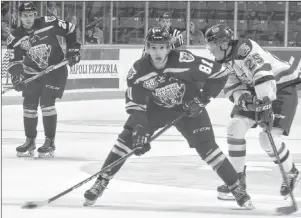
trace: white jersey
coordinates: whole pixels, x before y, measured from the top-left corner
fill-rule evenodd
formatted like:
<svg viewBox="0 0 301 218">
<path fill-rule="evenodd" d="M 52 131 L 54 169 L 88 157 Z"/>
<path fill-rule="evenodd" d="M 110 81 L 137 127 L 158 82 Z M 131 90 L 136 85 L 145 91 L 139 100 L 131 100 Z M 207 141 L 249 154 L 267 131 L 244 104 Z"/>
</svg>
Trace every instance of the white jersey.
<svg viewBox="0 0 301 218">
<path fill-rule="evenodd" d="M 251 40 L 240 38 L 233 47 L 234 50 L 230 61 L 223 63 L 231 72 L 225 86 L 224 91 L 227 97 L 236 104 L 238 104 L 238 100 L 241 95 L 245 93 L 251 93 L 251 89 L 255 92 L 259 100 L 266 96 L 268 96 L 271 100 L 275 100 L 277 90 L 285 87 L 297 82 L 300 78 L 296 70 L 295 73 L 289 63 L 281 60 L 261 47 L 255 42 Z"/>
</svg>

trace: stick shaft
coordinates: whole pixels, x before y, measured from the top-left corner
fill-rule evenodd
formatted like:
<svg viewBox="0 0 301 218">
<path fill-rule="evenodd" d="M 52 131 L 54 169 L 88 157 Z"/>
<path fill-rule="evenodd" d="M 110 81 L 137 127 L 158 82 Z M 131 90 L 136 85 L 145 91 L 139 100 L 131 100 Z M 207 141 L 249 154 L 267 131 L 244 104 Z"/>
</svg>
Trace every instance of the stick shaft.
<svg viewBox="0 0 301 218">
<path fill-rule="evenodd" d="M 111 169 L 122 162 L 129 158 L 129 157 L 133 155 L 135 150 L 134 150 L 129 153 L 125 155 L 111 164 L 103 168 L 103 169 L 84 180 L 75 185 L 64 191 L 49 199 L 48 198 L 48 203 L 52 202 L 61 197 L 76 189 L 86 183 L 90 181 L 97 176 Z M 152 136 L 148 142 L 150 142 L 156 139 L 181 119 L 185 116 L 185 113 L 182 113 L 181 115 L 172 121 L 159 131 Z"/>
</svg>

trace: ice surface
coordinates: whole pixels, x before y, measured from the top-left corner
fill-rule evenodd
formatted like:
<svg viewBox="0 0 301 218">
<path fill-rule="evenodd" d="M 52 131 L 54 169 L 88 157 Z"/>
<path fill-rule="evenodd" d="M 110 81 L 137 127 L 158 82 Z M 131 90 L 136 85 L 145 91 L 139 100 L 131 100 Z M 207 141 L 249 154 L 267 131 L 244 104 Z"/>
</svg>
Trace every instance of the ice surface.
<svg viewBox="0 0 301 218">
<path fill-rule="evenodd" d="M 57 147 L 56 158 L 49 160 L 43 160 L 31 158 L 16 158 L 15 147 L 24 142 L 24 138 L 22 118 L 22 106 L 2 106 L 2 113 L 2 214 L 4 218 L 13 218 L 17 217 L 28 218 L 42 217 L 47 218 L 72 216 L 89 218 L 110 217 L 152 218 L 203 217 L 211 218 L 222 217 L 275 217 L 275 207 L 290 205 L 289 200 L 285 201 L 278 195 L 281 178 L 278 169 L 263 152 L 257 141 L 258 130 L 251 130 L 247 135 L 248 165 L 248 182 L 250 193 L 257 208 L 253 211 L 247 211 L 238 207 L 235 202 L 224 202 L 216 199 L 216 188 L 221 182 L 214 173 L 202 162 L 193 149 L 189 149 L 185 141 L 174 129 L 170 130 L 152 144 L 152 150 L 144 156 L 131 158 L 112 181 L 102 198 L 98 200 L 95 206 L 87 208 L 82 206 L 84 191 L 91 186 L 91 182 L 77 189 L 48 205 L 34 210 L 25 210 L 20 208 L 25 201 L 36 200 L 46 200 L 85 179 L 99 170 L 106 156 L 110 150 L 127 117 L 124 111 L 124 100 L 96 100 L 95 101 L 61 102 L 57 104 L 58 118 L 59 122 L 56 140 Z M 226 136 L 225 130 L 231 109 L 231 104 L 225 99 L 216 99 L 208 106 L 218 143 L 227 154 Z M 289 137 L 285 137 L 299 168 L 301 168 L 301 151 L 300 147 L 301 135 L 301 110 L 300 105 Z M 43 126 L 40 118 L 38 128 L 39 134 L 37 140 L 38 146 L 44 141 Z M 301 206 L 301 192 L 299 187 L 295 194 Z M 301 217 L 300 211 L 292 215 L 292 217 Z"/>
</svg>

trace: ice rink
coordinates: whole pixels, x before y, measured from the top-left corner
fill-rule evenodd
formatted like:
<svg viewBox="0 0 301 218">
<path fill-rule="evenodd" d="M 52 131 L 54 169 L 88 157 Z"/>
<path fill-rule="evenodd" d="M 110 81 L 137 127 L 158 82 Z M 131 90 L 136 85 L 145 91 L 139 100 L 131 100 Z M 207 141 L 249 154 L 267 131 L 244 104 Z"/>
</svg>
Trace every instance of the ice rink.
<svg viewBox="0 0 301 218">
<path fill-rule="evenodd" d="M 36 200 L 46 200 L 85 179 L 99 170 L 106 156 L 112 147 L 127 117 L 124 108 L 124 100 L 91 100 L 87 101 L 63 102 L 57 103 L 58 119 L 56 142 L 57 148 L 54 159 L 44 160 L 36 158 L 16 158 L 15 147 L 23 143 L 25 139 L 22 119 L 23 113 L 21 105 L 2 105 L 2 212 L 3 218 L 38 218 L 69 217 L 105 218 L 109 217 L 150 218 L 182 218 L 203 217 L 210 218 L 223 217 L 227 218 L 240 217 L 263 217 L 267 218 L 276 216 L 275 207 L 290 205 L 290 200 L 284 201 L 279 195 L 279 189 L 282 181 L 278 166 L 272 163 L 257 142 L 258 129 L 249 131 L 247 138 L 247 176 L 248 188 L 256 208 L 252 211 L 245 210 L 238 207 L 235 202 L 221 201 L 216 198 L 216 187 L 222 183 L 212 170 L 207 167 L 194 150 L 189 148 L 185 141 L 174 128 L 167 132 L 153 143 L 151 151 L 142 157 L 132 157 L 110 183 L 104 194 L 93 207 L 83 207 L 83 193 L 93 184 L 94 180 L 77 189 L 48 205 L 34 210 L 26 210 L 20 208 L 25 201 Z M 208 106 L 218 143 L 227 155 L 226 132 L 226 127 L 231 109 L 231 105 L 227 99 L 216 99 Z M 285 137 L 298 168 L 301 170 L 301 107 L 300 105 L 289 137 Z M 39 118 L 37 146 L 41 145 L 44 141 L 44 136 L 41 115 L 39 110 Z M 294 193 L 301 208 L 301 184 Z M 301 209 L 295 213 L 290 217 L 301 217 Z"/>
</svg>

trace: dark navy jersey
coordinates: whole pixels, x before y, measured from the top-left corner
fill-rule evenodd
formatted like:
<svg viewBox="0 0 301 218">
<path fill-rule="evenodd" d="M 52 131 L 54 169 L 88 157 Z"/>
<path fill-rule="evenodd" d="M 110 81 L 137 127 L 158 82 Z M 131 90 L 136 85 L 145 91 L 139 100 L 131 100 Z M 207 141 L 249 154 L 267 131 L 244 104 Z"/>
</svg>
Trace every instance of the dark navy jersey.
<svg viewBox="0 0 301 218">
<path fill-rule="evenodd" d="M 136 61 L 130 70 L 127 77 L 127 82 L 128 88 L 126 94 L 126 112 L 131 113 L 134 111 L 146 111 L 147 103 L 149 100 L 162 107 L 176 109 L 183 106 L 183 103 L 191 101 L 200 92 L 199 83 L 205 83 L 204 90 L 209 97 L 217 97 L 214 94 L 218 88 L 217 94 L 221 91 L 226 80 L 227 76 L 225 69 L 222 65 L 208 58 L 197 56 L 186 50 L 173 50 L 169 53 L 167 63 L 163 69 L 156 69 L 153 65 L 150 56 L 146 56 Z M 224 83 L 219 83 L 222 79 Z"/>
<path fill-rule="evenodd" d="M 53 16 L 46 16 L 34 20 L 34 29 L 33 33 L 28 34 L 25 29 L 21 26 L 12 31 L 7 40 L 7 46 L 9 54 L 9 63 L 8 70 L 12 75 L 15 71 L 20 69 L 20 64 L 23 65 L 24 73 L 31 74 L 36 74 L 51 65 L 55 65 L 61 62 L 64 58 L 64 53 L 58 41 L 57 36 L 61 36 L 65 37 L 67 46 L 72 44 L 76 42 L 76 35 L 75 26 L 69 22 L 57 19 Z M 19 68 L 14 66 L 19 65 Z"/>
</svg>

